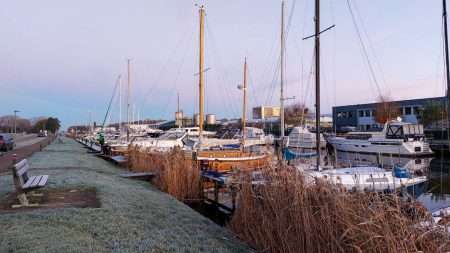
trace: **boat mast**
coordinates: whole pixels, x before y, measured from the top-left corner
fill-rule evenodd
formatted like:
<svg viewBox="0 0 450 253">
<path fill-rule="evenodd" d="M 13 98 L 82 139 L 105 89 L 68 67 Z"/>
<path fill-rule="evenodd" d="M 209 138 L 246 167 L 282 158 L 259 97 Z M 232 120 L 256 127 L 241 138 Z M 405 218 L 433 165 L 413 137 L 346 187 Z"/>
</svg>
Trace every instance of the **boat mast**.
<svg viewBox="0 0 450 253">
<path fill-rule="evenodd" d="M 246 118 L 247 99 L 247 61 L 245 56 L 244 66 L 243 85 L 243 106 L 242 125 L 242 148 L 243 150 L 245 146 L 245 142 L 246 134 L 245 136 Z"/>
<path fill-rule="evenodd" d="M 317 156 L 317 160 L 316 169 L 320 171 L 320 160 L 321 162 L 320 155 L 320 0 L 315 0 L 315 82 L 316 108 L 316 140 Z"/>
<path fill-rule="evenodd" d="M 285 134 L 284 132 L 285 130 L 285 123 L 284 102 L 284 66 L 284 52 L 285 48 L 284 27 L 284 1 L 282 1 L 281 4 L 281 36 L 280 57 L 280 135 L 283 146 Z"/>
<path fill-rule="evenodd" d="M 446 76 L 447 90 L 446 94 L 447 98 L 447 114 L 448 112 L 447 124 L 449 123 L 450 115 L 450 92 L 449 94 L 450 86 L 450 78 L 449 61 L 448 42 L 448 32 L 447 19 L 446 0 L 443 0 L 443 12 L 444 32 L 445 54 L 445 60 Z M 449 126 L 446 127 L 449 128 Z"/>
<path fill-rule="evenodd" d="M 202 5 L 199 10 L 200 21 L 199 23 L 200 27 L 199 34 L 199 140 L 201 144 L 203 130 L 204 118 L 204 63 L 204 11 L 205 13 L 204 8 Z"/>
<path fill-rule="evenodd" d="M 118 78 L 119 84 L 119 136 L 121 135 L 122 127 L 122 81 L 121 76 L 120 74 Z"/>
<path fill-rule="evenodd" d="M 131 74 L 130 67 L 130 59 L 128 59 L 127 62 L 127 69 L 128 73 L 127 78 L 128 78 L 127 101 L 127 136 L 126 141 L 129 142 L 129 138 L 130 118 L 130 113 L 131 87 L 131 81 L 130 72 Z"/>
<path fill-rule="evenodd" d="M 177 111 L 176 115 L 180 115 L 180 99 L 179 92 L 177 92 Z M 180 120 L 179 124 L 179 128 L 181 128 L 183 123 L 183 117 L 181 114 L 181 119 L 178 120 Z M 176 120 L 177 122 L 177 119 Z"/>
</svg>

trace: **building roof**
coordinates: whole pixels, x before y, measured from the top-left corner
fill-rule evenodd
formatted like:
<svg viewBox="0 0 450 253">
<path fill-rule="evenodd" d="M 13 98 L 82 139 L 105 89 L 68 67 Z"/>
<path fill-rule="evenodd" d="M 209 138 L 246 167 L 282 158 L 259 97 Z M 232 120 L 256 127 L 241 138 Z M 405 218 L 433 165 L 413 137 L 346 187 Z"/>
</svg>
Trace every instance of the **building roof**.
<svg viewBox="0 0 450 253">
<path fill-rule="evenodd" d="M 400 100 L 388 101 L 391 102 L 403 104 L 414 103 L 418 103 L 427 101 L 432 100 L 444 100 L 447 98 L 444 96 L 442 97 L 436 97 L 420 98 L 412 99 Z M 375 105 L 382 103 L 380 102 L 372 102 L 374 103 L 357 104 L 349 105 L 333 106 L 333 108 L 337 108 L 354 107 L 370 107 L 377 106 Z"/>
</svg>

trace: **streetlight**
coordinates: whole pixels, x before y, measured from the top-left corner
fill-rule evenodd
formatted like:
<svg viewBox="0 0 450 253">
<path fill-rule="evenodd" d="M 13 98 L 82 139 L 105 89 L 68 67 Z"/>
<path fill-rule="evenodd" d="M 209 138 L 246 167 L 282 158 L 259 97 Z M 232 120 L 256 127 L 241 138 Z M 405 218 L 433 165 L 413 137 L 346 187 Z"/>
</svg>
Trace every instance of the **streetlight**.
<svg viewBox="0 0 450 253">
<path fill-rule="evenodd" d="M 16 129 L 17 124 L 16 126 L 17 113 L 21 111 L 18 110 L 14 110 L 14 134 L 18 133 L 17 132 L 17 127 Z"/>
</svg>

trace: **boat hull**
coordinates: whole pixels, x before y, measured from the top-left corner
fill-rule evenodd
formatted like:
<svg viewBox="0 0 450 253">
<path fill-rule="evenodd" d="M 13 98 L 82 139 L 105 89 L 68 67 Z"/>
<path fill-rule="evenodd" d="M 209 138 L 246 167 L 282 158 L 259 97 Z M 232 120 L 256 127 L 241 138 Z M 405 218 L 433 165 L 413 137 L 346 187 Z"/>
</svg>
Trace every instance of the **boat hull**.
<svg viewBox="0 0 450 253">
<path fill-rule="evenodd" d="M 199 151 L 195 157 L 196 161 L 199 163 L 202 170 L 210 170 L 223 173 L 229 172 L 235 169 L 238 169 L 242 171 L 249 171 L 253 170 L 267 167 L 269 164 L 269 157 L 265 154 L 260 154 L 248 152 L 244 152 L 237 150 L 210 150 L 206 151 Z"/>
<path fill-rule="evenodd" d="M 433 155 L 433 151 L 429 148 L 428 144 L 421 142 L 378 142 L 379 144 L 365 140 L 349 140 L 342 138 L 332 138 L 327 141 L 337 150 L 340 151 L 357 153 L 368 154 L 378 154 L 399 156 L 412 157 L 425 156 L 429 156 Z"/>
</svg>

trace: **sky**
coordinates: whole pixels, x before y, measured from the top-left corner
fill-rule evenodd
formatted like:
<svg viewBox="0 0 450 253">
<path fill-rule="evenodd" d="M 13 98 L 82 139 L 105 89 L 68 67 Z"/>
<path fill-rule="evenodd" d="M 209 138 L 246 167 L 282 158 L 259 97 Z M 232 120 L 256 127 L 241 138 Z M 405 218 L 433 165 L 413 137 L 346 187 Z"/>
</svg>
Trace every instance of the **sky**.
<svg viewBox="0 0 450 253">
<path fill-rule="evenodd" d="M 102 122 L 119 75 L 122 75 L 122 90 L 114 94 L 109 121 L 125 120 L 125 98 L 127 94 L 127 59 L 131 59 L 131 100 L 134 118 L 173 119 L 177 106 L 177 93 L 180 97 L 180 106 L 186 116 L 198 112 L 198 35 L 199 28 L 198 5 L 204 5 L 206 10 L 205 43 L 206 92 L 206 113 L 213 113 L 220 117 L 239 117 L 242 112 L 242 92 L 235 87 L 243 82 L 243 58 L 247 57 L 249 69 L 249 113 L 254 105 L 279 105 L 279 69 L 281 0 L 230 0 L 224 1 L 150 0 L 84 0 L 70 1 L 48 0 L 32 1 L 16 0 L 3 2 L 0 11 L 0 98 L 2 102 L 0 115 L 11 114 L 13 110 L 20 110 L 20 117 L 30 118 L 44 115 L 58 117 L 64 127 L 77 124 L 87 124 L 91 116 L 93 121 Z M 322 113 L 330 113 L 332 106 L 373 102 L 381 96 L 397 99 L 444 96 L 441 1 L 405 0 L 321 0 L 321 28 L 336 26 L 321 35 L 321 101 Z M 286 0 L 285 20 L 286 26 L 286 97 L 296 97 L 286 103 L 305 103 L 314 109 L 313 39 L 302 40 L 314 32 L 314 0 Z M 349 5 L 357 22 L 352 22 Z M 374 70 L 372 76 L 368 61 Z M 354 25 L 358 27 L 361 41 Z M 362 44 L 367 52 L 366 58 Z"/>
</svg>

